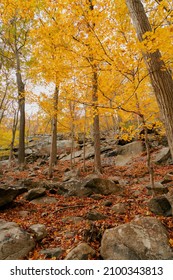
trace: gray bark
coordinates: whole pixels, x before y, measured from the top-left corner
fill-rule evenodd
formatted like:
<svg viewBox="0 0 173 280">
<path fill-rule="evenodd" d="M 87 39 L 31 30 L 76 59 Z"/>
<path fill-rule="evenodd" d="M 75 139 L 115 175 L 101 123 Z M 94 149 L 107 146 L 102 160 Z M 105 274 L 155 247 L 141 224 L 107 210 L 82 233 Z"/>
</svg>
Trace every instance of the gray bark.
<svg viewBox="0 0 173 280">
<path fill-rule="evenodd" d="M 166 67 L 165 63 L 162 59 L 160 51 L 157 50 L 153 53 L 147 52 L 143 54 L 145 61 L 147 67 L 149 72 L 152 86 L 157 100 L 166 130 L 166 133 L 172 157 L 173 159 L 173 99 L 173 80 L 170 71 Z M 149 21 L 142 4 L 140 0 L 125 0 L 130 13 L 134 26 L 136 30 L 137 36 L 140 42 L 143 41 L 143 37 L 146 32 L 151 32 L 152 28 Z"/>
<path fill-rule="evenodd" d="M 50 153 L 49 170 L 49 178 L 51 178 L 53 174 L 53 166 L 56 165 L 57 161 L 57 117 L 58 103 L 59 87 L 56 86 L 55 88 L 53 100 L 54 104 L 53 103 L 54 111 L 54 112 L 52 120 L 52 133 L 51 146 Z"/>
</svg>

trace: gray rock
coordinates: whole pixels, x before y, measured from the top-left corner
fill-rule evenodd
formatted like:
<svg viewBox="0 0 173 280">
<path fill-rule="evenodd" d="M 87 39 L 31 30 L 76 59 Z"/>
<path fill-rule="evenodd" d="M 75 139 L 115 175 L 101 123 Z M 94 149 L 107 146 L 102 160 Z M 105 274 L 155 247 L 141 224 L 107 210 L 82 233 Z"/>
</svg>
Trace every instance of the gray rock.
<svg viewBox="0 0 173 280">
<path fill-rule="evenodd" d="M 158 196 L 160 197 L 155 197 L 151 199 L 148 203 L 149 210 L 155 214 L 158 215 L 162 215 L 167 217 L 168 216 L 172 216 L 172 208 L 170 203 L 168 199 L 164 196 Z"/>
<path fill-rule="evenodd" d="M 48 204 L 57 203 L 57 199 L 53 197 L 46 196 L 42 196 L 44 197 L 41 197 L 31 200 L 31 203 L 36 204 Z"/>
<path fill-rule="evenodd" d="M 58 247 L 57 248 L 53 248 L 42 250 L 38 253 L 45 255 L 47 258 L 54 258 L 52 257 L 59 258 L 61 256 L 64 251 L 63 252 L 62 248 Z"/>
<path fill-rule="evenodd" d="M 163 225 L 156 218 L 150 217 L 137 217 L 134 221 L 119 226 L 111 229 L 106 230 L 103 235 L 101 243 L 101 254 L 104 260 L 109 260 L 164 260 L 173 259 L 173 252 L 169 244 L 167 232 Z"/>
<path fill-rule="evenodd" d="M 118 203 L 114 205 L 113 205 L 111 209 L 117 214 L 125 214 L 127 211 L 127 204 L 125 203 Z"/>
<path fill-rule="evenodd" d="M 133 156 L 131 155 L 119 155 L 115 157 L 114 162 L 116 166 L 124 166 L 129 163 L 132 159 Z"/>
<path fill-rule="evenodd" d="M 139 154 L 144 151 L 144 147 L 141 141 L 134 141 L 132 142 L 120 147 L 119 145 L 118 154 L 121 155 L 125 155 L 136 156 L 134 155 Z"/>
<path fill-rule="evenodd" d="M 108 217 L 98 212 L 96 212 L 91 211 L 90 213 L 89 211 L 86 215 L 86 219 L 94 221 L 99 220 L 105 220 L 107 217 L 108 219 Z"/>
<path fill-rule="evenodd" d="M 70 223 L 69 222 L 77 224 L 81 222 L 82 220 L 83 222 L 83 218 L 82 217 L 74 216 L 67 216 L 69 217 L 62 218 L 62 222 L 66 223 Z"/>
<path fill-rule="evenodd" d="M 17 260 L 22 259 L 27 256 L 27 255 L 35 246 L 35 242 L 33 238 L 27 233 L 19 228 L 19 227 L 16 223 L 12 222 L 7 222 L 3 220 L 0 220 L 0 259 L 3 260 Z"/>
<path fill-rule="evenodd" d="M 17 195 L 21 194 L 24 190 L 26 191 L 26 189 L 21 188 L 17 187 L 9 187 L 4 185 L 0 187 L 0 207 L 1 207 L 8 204 L 14 200 L 17 196 Z"/>
<path fill-rule="evenodd" d="M 103 201 L 102 205 L 105 206 L 109 207 L 110 206 L 113 204 L 112 201 L 108 200 L 104 201 Z"/>
<path fill-rule="evenodd" d="M 65 260 L 87 260 L 94 256 L 95 254 L 95 250 L 91 248 L 88 244 L 83 242 L 84 243 L 81 243 L 76 247 L 69 252 L 66 257 Z"/>
<path fill-rule="evenodd" d="M 30 201 L 45 195 L 46 194 L 46 190 L 47 189 L 43 188 L 39 187 L 41 188 L 36 188 L 29 190 L 27 194 L 26 193 L 24 197 L 25 199 Z"/>
<path fill-rule="evenodd" d="M 169 147 L 165 147 L 163 148 L 159 151 L 155 157 L 154 162 L 157 164 L 165 163 L 171 156 Z"/>
<path fill-rule="evenodd" d="M 120 185 L 110 180 L 104 179 L 98 177 L 90 180 L 85 180 L 87 181 L 83 183 L 83 188 L 86 189 L 90 190 L 92 194 L 95 193 L 101 194 L 104 195 L 117 194 L 122 192 L 123 190 Z"/>
<path fill-rule="evenodd" d="M 155 182 L 154 185 L 154 189 L 152 189 L 152 185 L 149 185 L 145 187 L 148 189 L 148 192 L 151 196 L 153 190 L 155 195 L 159 195 L 167 193 L 169 191 L 167 187 L 165 186 L 160 182 Z"/>
<path fill-rule="evenodd" d="M 47 236 L 47 233 L 46 226 L 42 224 L 34 224 L 29 227 L 29 231 L 33 233 L 37 241 L 39 241 L 43 239 L 43 238 Z"/>
</svg>

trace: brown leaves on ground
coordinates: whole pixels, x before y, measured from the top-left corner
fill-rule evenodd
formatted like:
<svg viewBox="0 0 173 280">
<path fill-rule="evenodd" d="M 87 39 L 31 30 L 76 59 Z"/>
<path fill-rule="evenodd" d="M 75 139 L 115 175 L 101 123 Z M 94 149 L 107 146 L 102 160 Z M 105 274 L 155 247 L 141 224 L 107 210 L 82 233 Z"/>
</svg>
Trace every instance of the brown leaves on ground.
<svg viewBox="0 0 173 280">
<path fill-rule="evenodd" d="M 99 200 L 83 197 L 67 197 L 55 194 L 50 194 L 48 190 L 46 195 L 55 197 L 57 200 L 57 204 L 33 204 L 23 199 L 22 195 L 18 197 L 10 206 L 0 210 L 0 219 L 4 219 L 8 221 L 14 221 L 25 230 L 28 230 L 30 225 L 38 223 L 44 224 L 49 234 L 35 246 L 37 247 L 29 254 L 28 259 L 45 259 L 45 255 L 40 255 L 39 251 L 43 249 L 60 247 L 65 251 L 60 259 L 63 259 L 71 249 L 75 247 L 79 242 L 84 241 L 88 243 L 92 248 L 96 250 L 96 259 L 100 258 L 99 248 L 102 236 L 105 229 L 117 226 L 131 221 L 136 215 L 149 216 L 155 216 L 148 210 L 147 201 L 150 198 L 145 187 L 149 182 L 149 177 L 144 157 L 139 157 L 134 160 L 133 164 L 130 164 L 124 167 L 110 166 L 104 166 L 103 178 L 109 178 L 113 176 L 117 176 L 126 181 L 124 188 L 124 192 L 122 196 L 113 195 L 105 196 L 100 196 Z M 30 178 L 35 182 L 47 182 L 47 165 L 37 167 L 37 163 L 27 166 L 27 170 L 23 171 L 13 170 L 6 170 L 3 177 L 0 179 L 2 183 L 7 183 L 11 182 L 15 183 L 22 179 Z M 59 162 L 55 169 L 53 181 L 61 181 L 65 172 L 69 167 L 69 162 Z M 173 222 L 172 217 L 156 217 L 166 226 L 169 235 L 170 245 L 173 246 Z M 156 180 L 163 179 L 166 173 L 173 171 L 173 166 L 155 166 L 155 174 Z M 111 205 L 107 206 L 105 201 L 109 201 L 114 205 L 118 203 L 126 203 L 127 208 L 124 214 L 118 214 L 112 209 Z M 106 219 L 93 221 L 87 219 L 87 213 L 96 212 L 105 215 Z M 82 171 L 82 165 L 77 164 L 81 171 L 79 176 L 83 177 L 92 172 L 92 162 L 87 162 L 87 171 Z"/>
</svg>

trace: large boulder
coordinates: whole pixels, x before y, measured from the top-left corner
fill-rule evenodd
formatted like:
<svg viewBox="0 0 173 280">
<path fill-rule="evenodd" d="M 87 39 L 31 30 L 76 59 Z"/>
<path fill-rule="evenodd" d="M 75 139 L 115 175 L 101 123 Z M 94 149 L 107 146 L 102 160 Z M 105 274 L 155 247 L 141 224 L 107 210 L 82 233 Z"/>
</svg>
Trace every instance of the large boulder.
<svg viewBox="0 0 173 280">
<path fill-rule="evenodd" d="M 132 142 L 120 147 L 119 145 L 119 149 L 118 154 L 123 155 L 128 155 L 135 156 L 137 154 L 141 154 L 139 153 L 143 152 L 144 148 L 143 143 L 140 141 L 134 141 Z"/>
<path fill-rule="evenodd" d="M 106 230 L 103 235 L 101 243 L 101 254 L 104 260 L 108 260 L 112 259 L 113 260 L 164 260 L 173 259 L 173 252 L 169 244 L 169 242 L 166 229 L 164 227 L 156 218 L 152 217 L 137 217 L 133 222 L 127 223 L 111 229 Z"/>
<path fill-rule="evenodd" d="M 123 190 L 121 186 L 119 185 L 118 181 L 116 182 L 106 179 L 101 178 L 94 174 L 91 174 L 82 181 L 73 179 L 69 181 L 65 182 L 61 184 L 61 187 L 65 190 L 64 193 L 67 196 L 75 196 L 84 197 L 82 196 L 88 197 L 92 196 L 94 194 L 106 195 L 113 194 L 118 194 L 122 192 Z"/>
<path fill-rule="evenodd" d="M 0 207 L 4 206 L 12 202 L 17 196 L 18 195 L 27 190 L 26 189 L 26 188 L 15 187 L 7 186 L 5 185 L 0 187 Z"/>
<path fill-rule="evenodd" d="M 17 260 L 22 259 L 27 256 L 27 255 L 35 246 L 35 242 L 32 236 L 31 236 L 27 233 L 21 229 L 19 227 L 16 223 L 12 222 L 7 222 L 4 220 L 0 220 L 0 259 L 3 260 Z"/>
<path fill-rule="evenodd" d="M 113 181 L 110 180 L 97 177 L 96 178 L 92 178 L 87 180 L 83 183 L 83 188 L 86 189 L 92 193 L 90 194 L 100 194 L 104 195 L 117 194 L 121 193 L 123 190 L 121 186 L 120 186 L 118 182 L 117 183 Z"/>
</svg>

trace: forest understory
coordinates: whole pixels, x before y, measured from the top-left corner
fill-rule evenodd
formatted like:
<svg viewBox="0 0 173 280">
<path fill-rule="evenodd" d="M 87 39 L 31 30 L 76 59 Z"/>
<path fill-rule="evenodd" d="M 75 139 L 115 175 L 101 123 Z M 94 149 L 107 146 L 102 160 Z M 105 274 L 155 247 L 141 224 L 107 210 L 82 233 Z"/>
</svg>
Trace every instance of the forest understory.
<svg viewBox="0 0 173 280">
<path fill-rule="evenodd" d="M 30 253 L 26 259 L 36 260 L 37 259 L 51 259 L 40 253 L 42 249 L 61 247 L 62 253 L 58 259 L 64 259 L 70 250 L 76 246 L 81 242 L 85 242 L 91 246 L 96 251 L 96 255 L 90 259 L 102 259 L 100 253 L 101 238 L 105 230 L 114 227 L 124 224 L 131 221 L 137 216 L 153 216 L 160 220 L 166 228 L 168 232 L 170 245 L 173 247 L 173 222 L 172 217 L 166 217 L 153 214 L 148 208 L 148 202 L 152 197 L 148 192 L 146 187 L 149 183 L 149 177 L 148 170 L 146 166 L 146 155 L 144 151 L 142 154 L 135 158 L 128 164 L 122 167 L 114 165 L 108 164 L 103 165 L 103 171 L 102 178 L 117 178 L 123 186 L 123 194 L 119 195 L 97 195 L 92 197 L 82 197 L 58 195 L 54 190 L 47 190 L 46 195 L 57 199 L 57 203 L 43 204 L 34 204 L 24 199 L 23 195 L 18 196 L 10 205 L 6 206 L 0 210 L 0 219 L 16 222 L 22 228 L 27 231 L 30 225 L 39 223 L 45 225 L 48 235 L 39 242 L 38 241 L 34 250 Z M 28 179 L 36 184 L 41 182 L 48 185 L 63 181 L 64 172 L 70 169 L 70 161 L 61 162 L 60 160 L 54 170 L 54 175 L 52 179 L 48 179 L 47 173 L 48 165 L 38 166 L 38 162 L 28 164 L 25 171 L 19 171 L 17 167 L 13 167 L 13 169 L 4 168 L 3 173 L 0 177 L 0 183 L 5 184 L 13 183 L 14 185 L 20 181 Z M 173 165 L 166 165 L 154 165 L 154 175 L 155 181 L 162 181 L 167 173 L 173 172 Z M 88 175 L 93 173 L 93 161 L 86 161 L 86 172 L 82 171 L 83 165 L 79 162 L 76 167 L 81 171 L 79 176 L 81 180 Z M 118 213 L 112 210 L 112 204 L 125 203 L 127 207 L 124 212 Z M 101 219 L 90 220 L 89 215 L 92 210 L 103 215 Z"/>
</svg>

